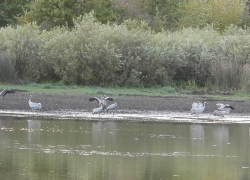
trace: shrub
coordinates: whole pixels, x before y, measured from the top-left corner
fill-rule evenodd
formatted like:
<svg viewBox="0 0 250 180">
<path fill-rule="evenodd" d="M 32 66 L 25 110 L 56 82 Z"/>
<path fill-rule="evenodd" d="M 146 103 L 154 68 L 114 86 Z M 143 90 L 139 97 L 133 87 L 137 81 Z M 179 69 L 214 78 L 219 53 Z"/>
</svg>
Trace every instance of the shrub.
<svg viewBox="0 0 250 180">
<path fill-rule="evenodd" d="M 250 64 L 250 44 L 249 40 L 250 34 L 250 30 L 231 26 L 226 29 L 224 33 L 220 34 L 211 27 L 207 27 L 203 29 L 186 28 L 175 32 L 167 32 L 155 33 L 146 28 L 145 23 L 141 22 L 139 26 L 131 26 L 132 21 L 118 25 L 116 24 L 102 24 L 96 21 L 92 13 L 74 20 L 74 28 L 70 29 L 66 27 L 59 27 L 46 31 L 41 31 L 36 24 L 28 24 L 23 26 L 0 28 L 0 52 L 8 52 L 4 59 L 11 63 L 13 67 L 13 71 L 19 78 L 35 82 L 50 82 L 59 81 L 65 84 L 92 85 L 97 86 L 108 86 L 123 85 L 148 87 L 156 85 L 165 86 L 173 85 L 178 83 L 187 84 L 191 82 L 193 86 L 198 86 L 203 87 L 208 85 L 215 88 L 224 89 L 243 89 L 248 91 L 250 87 L 244 85 L 248 76 L 249 71 L 248 64 Z"/>
<path fill-rule="evenodd" d="M 239 76 L 239 87 L 238 89 L 244 92 L 245 92 L 249 93 L 250 91 L 250 65 L 248 64 L 243 65 L 240 69 Z"/>
<path fill-rule="evenodd" d="M 16 81 L 16 77 L 14 65 L 12 61 L 12 57 L 10 53 L 8 52 L 0 52 L 0 82 L 14 82 Z"/>
</svg>

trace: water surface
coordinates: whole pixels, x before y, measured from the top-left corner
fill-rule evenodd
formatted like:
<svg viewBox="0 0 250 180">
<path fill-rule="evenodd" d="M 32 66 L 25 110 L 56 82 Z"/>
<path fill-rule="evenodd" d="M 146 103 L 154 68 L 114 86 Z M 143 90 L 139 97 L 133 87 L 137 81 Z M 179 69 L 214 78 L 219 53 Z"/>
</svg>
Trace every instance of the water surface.
<svg viewBox="0 0 250 180">
<path fill-rule="evenodd" d="M 245 180 L 250 179 L 250 124 L 207 124 L 147 122 L 105 122 L 77 120 L 35 120 L 27 118 L 7 117 L 0 117 L 0 179 L 8 180 L 19 179 L 40 179 L 81 180 L 79 179 L 94 180 L 172 180 L 178 179 L 179 180 L 213 180 L 217 179 L 228 180 Z"/>
</svg>

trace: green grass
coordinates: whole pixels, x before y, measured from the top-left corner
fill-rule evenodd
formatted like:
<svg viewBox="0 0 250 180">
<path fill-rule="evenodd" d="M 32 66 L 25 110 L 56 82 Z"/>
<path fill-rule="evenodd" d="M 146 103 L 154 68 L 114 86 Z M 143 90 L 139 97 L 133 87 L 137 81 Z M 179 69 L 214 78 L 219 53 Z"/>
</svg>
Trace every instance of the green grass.
<svg viewBox="0 0 250 180">
<path fill-rule="evenodd" d="M 67 86 L 63 84 L 58 84 L 48 83 L 42 84 L 32 83 L 28 83 L 30 84 L 20 85 L 0 85 L 0 89 L 3 89 L 8 88 L 21 90 L 31 92 L 41 93 L 52 94 L 81 94 L 102 95 L 114 95 L 118 96 L 125 95 L 142 95 L 155 96 L 176 95 L 175 89 L 170 87 L 163 87 L 147 88 L 137 87 L 139 88 L 132 87 L 134 88 L 120 87 L 109 87 L 109 88 L 90 86 Z"/>
<path fill-rule="evenodd" d="M 191 96 L 196 96 L 200 97 L 201 95 L 193 95 L 180 94 L 176 92 L 174 88 L 166 86 L 164 87 L 153 87 L 149 88 L 137 87 L 108 87 L 108 88 L 92 86 L 68 86 L 61 83 L 48 83 L 42 84 L 32 83 L 28 83 L 30 84 L 20 85 L 13 85 L 9 84 L 0 85 L 0 89 L 10 88 L 12 89 L 16 89 L 29 92 L 41 93 L 50 94 L 86 94 L 99 96 L 102 95 L 114 96 L 131 95 L 157 96 L 184 96 L 182 97 Z M 236 92 L 232 95 L 202 95 L 202 96 L 202 97 L 206 97 L 212 99 L 239 99 L 250 100 L 250 94 L 246 94 L 238 92 Z"/>
</svg>

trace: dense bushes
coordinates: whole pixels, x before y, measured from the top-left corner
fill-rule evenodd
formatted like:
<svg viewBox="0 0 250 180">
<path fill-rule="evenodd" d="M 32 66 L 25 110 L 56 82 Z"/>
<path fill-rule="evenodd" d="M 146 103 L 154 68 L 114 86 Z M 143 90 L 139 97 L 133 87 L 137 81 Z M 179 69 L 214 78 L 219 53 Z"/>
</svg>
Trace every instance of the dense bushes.
<svg viewBox="0 0 250 180">
<path fill-rule="evenodd" d="M 16 77 L 14 65 L 12 61 L 12 57 L 10 53 L 6 52 L 0 52 L 0 82 L 6 82 L 11 83 L 16 81 Z"/>
<path fill-rule="evenodd" d="M 62 81 L 67 84 L 94 85 L 106 86 L 113 85 L 140 84 L 147 86 L 158 85 L 172 85 L 182 82 L 193 82 L 198 85 L 224 89 L 233 89 L 250 91 L 250 83 L 248 81 L 250 74 L 249 62 L 250 46 L 249 38 L 250 34 L 249 30 L 233 27 L 228 28 L 222 35 L 209 27 L 202 30 L 189 28 L 174 32 L 151 33 L 142 22 L 141 28 L 127 28 L 132 22 L 126 22 L 120 25 L 104 25 L 97 22 L 91 13 L 89 15 L 79 18 L 75 22 L 75 28 L 70 30 L 64 27 L 58 27 L 49 31 L 42 31 L 34 24 L 29 24 L 15 28 L 8 27 L 0 29 L 0 52 L 7 52 L 11 54 L 9 60 L 14 67 L 16 75 L 21 79 L 28 79 L 36 82 L 51 81 Z"/>
</svg>

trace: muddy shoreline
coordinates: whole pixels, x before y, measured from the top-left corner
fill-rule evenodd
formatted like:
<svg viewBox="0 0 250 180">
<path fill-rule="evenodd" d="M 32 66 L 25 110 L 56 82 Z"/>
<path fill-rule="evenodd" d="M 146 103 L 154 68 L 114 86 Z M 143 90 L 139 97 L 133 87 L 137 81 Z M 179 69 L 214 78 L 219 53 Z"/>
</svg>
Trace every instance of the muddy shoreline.
<svg viewBox="0 0 250 180">
<path fill-rule="evenodd" d="M 121 121 L 119 120 L 128 121 L 138 121 L 179 122 L 204 123 L 250 123 L 250 101 L 247 99 L 237 99 L 226 96 L 222 99 L 217 99 L 212 97 L 183 95 L 178 96 L 166 96 L 162 97 L 158 96 L 145 96 L 125 95 L 114 97 L 112 98 L 117 98 L 118 108 L 118 112 L 113 116 L 112 114 L 92 115 L 92 109 L 98 107 L 98 102 L 89 102 L 88 99 L 93 96 L 89 95 L 73 94 L 48 94 L 17 91 L 15 94 L 7 94 L 4 98 L 0 99 L 0 116 L 6 116 L 27 117 L 31 118 L 64 119 L 95 120 L 100 121 L 114 120 Z M 236 109 L 223 118 L 220 118 L 212 115 L 212 113 L 216 108 L 215 104 L 220 102 L 229 104 Z M 195 115 L 190 115 L 191 104 L 195 101 L 207 102 L 205 111 L 199 118 Z M 32 111 L 28 105 L 29 93 L 33 96 L 32 101 L 37 102 L 41 102 L 43 107 L 42 111 Z"/>
</svg>

